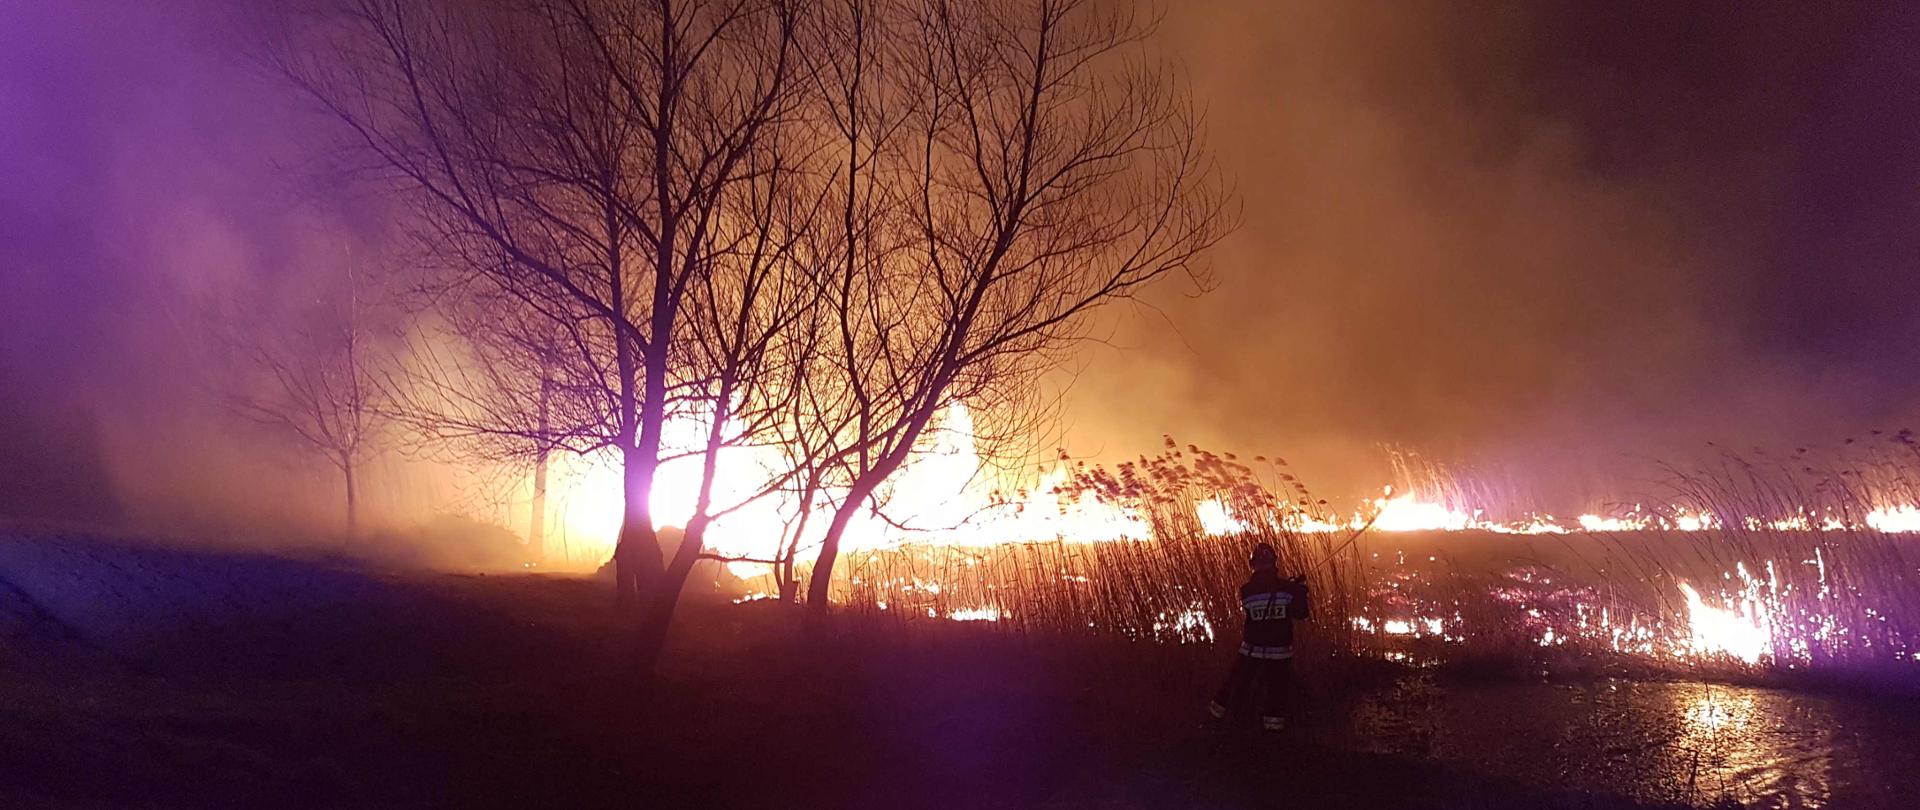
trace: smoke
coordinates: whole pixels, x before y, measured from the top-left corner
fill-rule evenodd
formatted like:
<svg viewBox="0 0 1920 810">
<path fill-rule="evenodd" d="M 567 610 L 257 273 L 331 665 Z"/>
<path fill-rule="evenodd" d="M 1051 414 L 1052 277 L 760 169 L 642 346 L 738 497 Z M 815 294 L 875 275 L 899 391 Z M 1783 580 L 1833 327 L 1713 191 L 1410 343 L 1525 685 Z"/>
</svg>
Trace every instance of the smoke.
<svg viewBox="0 0 1920 810">
<path fill-rule="evenodd" d="M 247 33 L 244 4 L 211 1 L 157 5 L 108 2 L 49 3 L 14 9 L 0 38 L 0 376 L 0 517 L 78 524 L 192 529 L 331 524 L 339 485 L 325 464 L 235 420 L 221 400 L 235 370 L 218 352 L 211 321 L 219 306 L 242 306 L 268 313 L 299 306 L 348 246 L 375 230 L 344 211 L 356 201 L 326 199 L 301 182 L 318 144 L 285 93 L 243 56 Z"/>
<path fill-rule="evenodd" d="M 1914 9 L 1650 4 L 1221 2 L 1170 4 L 1157 42 L 1183 63 L 1224 165 L 1245 198 L 1244 228 L 1213 255 L 1219 288 L 1202 297 L 1172 286 L 1111 321 L 1108 342 L 1089 349 L 1067 395 L 1068 449 L 1115 458 L 1154 450 L 1162 433 L 1224 449 L 1285 455 L 1325 492 L 1355 494 L 1387 480 L 1385 445 L 1410 448 L 1518 489 L 1599 490 L 1614 466 L 1721 445 L 1813 443 L 1911 418 L 1920 385 L 1916 204 L 1920 159 L 1920 21 Z M 314 156 L 316 126 L 286 91 L 245 61 L 247 4 L 218 0 L 150 5 L 81 1 L 16 8 L 0 36 L 0 517 L 185 524 L 265 511 L 290 520 L 322 520 L 334 493 L 325 467 L 235 427 L 209 395 L 223 368 L 206 354 L 200 300 L 242 292 L 266 303 L 295 300 L 350 246 L 380 240 L 379 206 L 289 187 Z M 443 484 L 391 486 L 391 507 L 450 497 Z"/>
<path fill-rule="evenodd" d="M 1911 214 L 1920 173 L 1920 56 L 1909 47 L 1917 20 L 1911 9 L 1709 8 L 1679 4 L 1233 3 L 1171 7 L 1161 33 L 1207 106 L 1212 139 L 1245 199 L 1245 226 L 1215 256 L 1220 288 L 1197 299 L 1170 293 L 1118 325 L 1112 349 L 1089 361 L 1074 386 L 1075 441 L 1125 455 L 1167 433 L 1216 446 L 1282 454 L 1347 493 L 1388 481 L 1382 444 L 1409 448 L 1572 495 L 1599 485 L 1600 470 L 1644 470 L 1643 456 L 1675 458 L 1719 446 L 1826 441 L 1913 415 L 1917 225 Z"/>
</svg>

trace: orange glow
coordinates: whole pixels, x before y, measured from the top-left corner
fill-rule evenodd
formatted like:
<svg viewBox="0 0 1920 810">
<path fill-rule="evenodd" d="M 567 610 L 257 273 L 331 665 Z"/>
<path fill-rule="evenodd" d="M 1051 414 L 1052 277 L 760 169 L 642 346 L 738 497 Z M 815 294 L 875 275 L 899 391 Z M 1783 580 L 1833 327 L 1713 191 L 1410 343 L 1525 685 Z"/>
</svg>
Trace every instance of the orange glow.
<svg viewBox="0 0 1920 810">
<path fill-rule="evenodd" d="M 1772 638 L 1768 613 L 1760 600 L 1753 598 L 1736 598 L 1732 609 L 1709 605 L 1691 585 L 1681 582 L 1678 587 L 1687 599 L 1688 652 L 1697 655 L 1726 655 L 1748 664 L 1758 664 L 1763 657 L 1770 655 Z M 1740 574 L 1745 575 L 1744 566 Z"/>
<path fill-rule="evenodd" d="M 1057 539 L 1081 542 L 1151 539 L 1152 531 L 1145 517 L 1125 505 L 1059 494 L 1069 475 L 1065 468 L 1051 469 L 1015 498 L 995 491 L 975 449 L 972 417 L 957 404 L 941 414 L 923 440 L 923 447 L 883 490 L 885 520 L 862 508 L 841 539 L 844 550 L 874 549 L 909 543 L 975 546 Z M 1287 529 L 1306 532 L 1345 532 L 1367 527 L 1384 532 L 1436 532 L 1479 531 L 1524 535 L 1661 530 L 1696 532 L 1720 527 L 1713 514 L 1676 506 L 1650 512 L 1636 507 L 1626 515 L 1583 514 L 1569 521 L 1541 514 L 1507 522 L 1415 492 L 1396 493 L 1389 488 L 1350 516 L 1326 518 L 1290 514 Z M 766 449 L 728 448 L 721 451 L 714 488 L 714 508 L 728 511 L 711 525 L 706 540 L 708 548 L 726 555 L 770 559 L 798 509 L 791 495 L 754 496 L 778 467 L 778 455 Z M 559 463 L 554 472 L 556 521 L 568 535 L 573 561 L 605 560 L 611 553 L 625 503 L 615 457 L 607 456 Z M 701 458 L 689 455 L 662 465 L 651 497 L 656 527 L 683 526 L 692 516 L 699 489 Z M 1920 505 L 1886 505 L 1866 514 L 1863 528 L 1889 533 L 1920 532 Z M 1195 516 L 1203 532 L 1216 537 L 1252 529 L 1220 499 L 1195 503 Z M 1746 519 L 1747 528 L 1786 531 L 1841 531 L 1850 528 L 1837 518 L 1800 516 L 1770 520 Z M 700 445 L 706 426 L 695 418 L 670 421 L 663 444 L 678 454 Z M 732 562 L 735 573 L 746 578 L 766 571 L 764 565 Z M 818 534 L 802 540 L 803 549 L 818 543 Z"/>
</svg>

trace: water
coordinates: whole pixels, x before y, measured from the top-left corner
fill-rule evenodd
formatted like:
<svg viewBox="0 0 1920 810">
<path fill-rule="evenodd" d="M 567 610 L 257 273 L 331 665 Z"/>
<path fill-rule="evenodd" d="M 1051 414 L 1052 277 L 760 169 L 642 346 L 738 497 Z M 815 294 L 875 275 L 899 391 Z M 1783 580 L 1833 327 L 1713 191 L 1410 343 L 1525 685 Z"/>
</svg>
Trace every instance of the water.
<svg viewBox="0 0 1920 810">
<path fill-rule="evenodd" d="M 1363 750 L 1420 757 L 1467 769 L 1505 775 L 1524 782 L 1620 796 L 1648 803 L 1776 808 L 1902 808 L 1914 806 L 1909 781 L 1920 772 L 1920 699 L 1801 692 L 1689 682 L 1640 682 L 1612 680 L 1580 685 L 1497 682 L 1438 685 L 1428 674 L 1413 674 L 1367 697 L 1348 716 L 1342 744 Z"/>
</svg>

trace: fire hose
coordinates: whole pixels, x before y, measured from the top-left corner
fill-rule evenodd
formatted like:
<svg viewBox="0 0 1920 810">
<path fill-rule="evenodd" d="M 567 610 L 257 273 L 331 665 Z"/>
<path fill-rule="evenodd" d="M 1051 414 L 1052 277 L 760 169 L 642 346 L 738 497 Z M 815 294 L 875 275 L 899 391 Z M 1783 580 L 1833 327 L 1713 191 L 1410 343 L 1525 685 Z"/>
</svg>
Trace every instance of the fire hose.
<svg viewBox="0 0 1920 810">
<path fill-rule="evenodd" d="M 1365 523 L 1352 531 L 1347 538 L 1326 555 L 1324 559 L 1293 579 L 1303 584 L 1309 576 L 1321 569 L 1338 557 L 1340 553 L 1357 541 L 1364 533 L 1372 527 L 1379 517 L 1381 510 L 1376 510 Z M 1387 492 L 1391 495 L 1391 486 Z"/>
</svg>

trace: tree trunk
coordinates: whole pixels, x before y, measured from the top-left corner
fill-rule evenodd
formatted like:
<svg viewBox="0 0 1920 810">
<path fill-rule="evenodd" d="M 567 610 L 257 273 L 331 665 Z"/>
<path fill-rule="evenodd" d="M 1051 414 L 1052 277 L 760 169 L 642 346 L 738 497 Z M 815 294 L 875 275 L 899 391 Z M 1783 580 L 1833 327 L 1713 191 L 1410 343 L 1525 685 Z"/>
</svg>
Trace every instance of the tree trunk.
<svg viewBox="0 0 1920 810">
<path fill-rule="evenodd" d="M 778 597 L 781 602 L 792 604 L 797 600 L 799 583 L 795 573 L 796 561 L 800 541 L 810 520 L 812 509 L 811 503 L 816 487 L 809 485 L 804 490 L 803 499 L 791 537 L 775 560 L 775 574 L 778 590 Z"/>
<path fill-rule="evenodd" d="M 711 523 L 713 488 L 717 475 L 720 450 L 724 447 L 724 429 L 730 413 L 724 403 L 731 402 L 734 390 L 734 378 L 723 374 L 716 401 L 723 404 L 715 410 L 707 436 L 699 490 L 693 515 L 688 522 L 663 576 L 648 593 L 650 603 L 637 628 L 634 662 L 641 678 L 651 677 L 662 652 L 680 594 L 704 547 L 704 535 Z"/>
<path fill-rule="evenodd" d="M 834 515 L 828 527 L 808 585 L 808 609 L 823 613 L 827 610 L 832 571 L 838 556 L 840 540 L 854 515 L 891 471 L 880 475 L 877 468 L 858 480 Z"/>
<path fill-rule="evenodd" d="M 646 592 L 646 604 L 635 627 L 631 650 L 631 665 L 636 676 L 643 679 L 652 677 L 660 660 L 680 595 L 703 546 L 706 520 L 696 517 L 690 524 L 672 560 L 649 586 Z"/>
<path fill-rule="evenodd" d="M 853 515 L 879 487 L 903 465 L 934 414 L 936 401 L 928 400 L 907 422 L 893 450 L 880 458 L 856 481 L 834 516 L 823 541 L 821 551 L 811 576 L 808 592 L 809 609 L 823 613 L 827 610 L 832 570 L 838 556 L 840 539 Z M 943 390 L 952 375 L 942 375 L 936 390 Z"/>
<path fill-rule="evenodd" d="M 796 602 L 798 597 L 798 583 L 794 576 L 792 555 L 788 554 L 781 562 L 777 576 L 779 601 L 790 605 Z"/>
<path fill-rule="evenodd" d="M 545 558 L 544 535 L 548 481 L 548 451 L 542 450 L 537 457 L 534 474 L 533 491 L 527 549 L 527 555 L 530 561 L 537 563 L 543 562 Z"/>
<path fill-rule="evenodd" d="M 544 532 L 548 479 L 548 466 L 550 450 L 545 441 L 551 429 L 550 412 L 551 385 L 543 373 L 538 403 L 538 434 L 542 443 L 537 453 L 534 475 L 527 553 L 529 560 L 535 563 L 543 562 L 545 557 Z"/>
<path fill-rule="evenodd" d="M 637 448 L 629 448 L 623 454 L 624 510 L 622 524 L 614 555 L 617 605 L 626 608 L 641 607 L 640 598 L 662 578 L 663 564 L 657 533 L 653 525 L 649 501 L 657 453 L 649 457 Z"/>
<path fill-rule="evenodd" d="M 343 472 L 345 489 L 345 510 L 348 537 L 355 537 L 358 533 L 356 466 L 350 458 L 343 458 L 341 466 Z"/>
<path fill-rule="evenodd" d="M 670 111 L 673 91 L 671 79 L 663 74 L 660 103 L 662 114 L 654 123 L 656 203 L 659 207 L 658 237 L 652 258 L 653 273 L 647 343 L 641 347 L 642 390 L 636 402 L 630 383 L 633 369 L 630 352 L 622 366 L 623 407 L 629 416 L 638 413 L 638 444 L 624 444 L 625 516 L 616 555 L 617 601 L 641 607 L 645 614 L 640 624 L 643 634 L 653 612 L 637 601 L 643 597 L 658 597 L 645 591 L 663 583 L 662 553 L 652 521 L 650 497 L 660 451 L 664 419 L 668 348 L 674 325 L 671 296 L 678 224 L 671 202 L 670 145 L 663 135 L 673 131 Z M 671 54 L 673 19 L 668 7 L 661 8 L 663 53 Z M 619 267 L 621 259 L 618 242 L 608 242 L 609 265 Z M 614 206 L 606 207 L 607 221 L 616 228 L 619 220 Z M 625 306 L 623 293 L 616 289 L 615 298 Z"/>
</svg>

